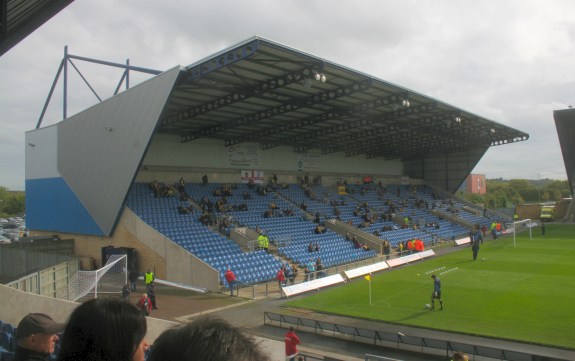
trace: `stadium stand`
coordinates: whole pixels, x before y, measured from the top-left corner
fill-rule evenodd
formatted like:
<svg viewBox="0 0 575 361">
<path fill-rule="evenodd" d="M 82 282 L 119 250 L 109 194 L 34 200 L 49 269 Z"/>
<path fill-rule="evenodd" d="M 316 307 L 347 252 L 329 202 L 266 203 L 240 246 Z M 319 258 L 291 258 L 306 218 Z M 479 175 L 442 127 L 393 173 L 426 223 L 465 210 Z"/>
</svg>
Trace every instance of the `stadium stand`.
<svg viewBox="0 0 575 361">
<path fill-rule="evenodd" d="M 392 247 L 413 239 L 420 239 L 427 246 L 443 240 L 452 240 L 468 235 L 470 228 L 463 225 L 489 225 L 493 219 L 464 210 L 469 206 L 451 198 L 445 199 L 428 186 L 356 184 L 346 186 L 346 194 L 339 194 L 331 187 L 325 187 L 319 184 L 284 184 L 280 185 L 201 183 L 184 184 L 183 193 L 176 191 L 177 185 L 134 183 L 129 193 L 127 204 L 142 220 L 187 251 L 198 257 L 218 271 L 222 287 L 226 287 L 224 272 L 231 267 L 240 282 L 248 285 L 274 280 L 278 269 L 284 264 L 293 263 L 304 269 L 309 262 L 320 258 L 325 268 L 376 257 L 380 250 L 354 246 L 341 231 L 327 229 L 322 233 L 315 232 L 315 227 L 328 220 L 338 219 L 357 228 L 357 232 L 365 232 L 366 236 L 375 234 L 380 239 L 389 241 Z M 234 227 L 246 227 L 266 234 L 277 251 L 277 257 L 261 249 L 245 250 L 228 237 Z M 318 245 L 319 250 L 311 252 L 307 249 L 309 244 Z"/>
<path fill-rule="evenodd" d="M 133 185 L 128 197 L 127 205 L 144 221 L 189 252 L 197 256 L 219 271 L 221 283 L 226 286 L 224 273 L 228 267 L 233 269 L 239 281 L 246 284 L 258 283 L 273 279 L 282 264 L 271 255 L 263 251 L 244 253 L 238 245 L 199 221 L 200 211 L 195 211 L 188 214 L 179 214 L 178 207 L 190 207 L 187 200 L 183 201 L 178 197 L 155 197 L 148 184 L 137 183 Z M 200 192 L 190 185 L 186 185 L 186 191 L 197 197 L 206 197 L 216 200 L 213 196 Z M 218 186 L 212 183 L 204 192 L 214 191 Z"/>
</svg>

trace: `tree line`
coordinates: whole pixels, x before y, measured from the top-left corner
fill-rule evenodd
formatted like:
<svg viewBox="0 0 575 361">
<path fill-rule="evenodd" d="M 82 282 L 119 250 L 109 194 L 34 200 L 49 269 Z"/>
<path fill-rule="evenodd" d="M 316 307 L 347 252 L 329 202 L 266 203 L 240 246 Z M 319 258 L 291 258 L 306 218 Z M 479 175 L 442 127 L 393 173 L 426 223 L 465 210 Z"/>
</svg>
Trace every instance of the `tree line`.
<svg viewBox="0 0 575 361">
<path fill-rule="evenodd" d="M 458 191 L 457 195 L 465 200 L 491 208 L 506 208 L 525 204 L 551 202 L 571 197 L 568 181 L 546 179 L 540 180 L 512 179 L 510 180 L 498 179 L 487 179 L 486 184 L 486 195 L 473 194 L 463 191 Z"/>
<path fill-rule="evenodd" d="M 9 191 L 8 188 L 0 186 L 0 218 L 12 217 L 16 216 L 20 216 L 24 215 L 25 211 L 25 193 L 21 191 Z"/>
</svg>

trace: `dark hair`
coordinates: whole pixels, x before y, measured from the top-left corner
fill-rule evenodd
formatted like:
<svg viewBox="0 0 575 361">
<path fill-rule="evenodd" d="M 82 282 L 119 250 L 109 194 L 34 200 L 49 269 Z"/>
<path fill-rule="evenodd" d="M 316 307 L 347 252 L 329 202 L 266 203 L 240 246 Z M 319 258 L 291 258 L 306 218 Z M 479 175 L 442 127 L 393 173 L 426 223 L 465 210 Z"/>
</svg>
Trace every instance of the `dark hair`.
<svg viewBox="0 0 575 361">
<path fill-rule="evenodd" d="M 218 318 L 201 317 L 191 323 L 167 330 L 158 337 L 152 347 L 151 352 L 147 359 L 149 361 L 196 360 L 209 361 L 269 361 L 270 357 L 263 352 L 253 338 L 227 322 Z"/>
<path fill-rule="evenodd" d="M 58 361 L 74 361 L 78 360 L 87 361 L 131 361 L 137 348 L 145 336 L 147 331 L 146 319 L 134 305 L 115 299 L 93 299 L 77 307 L 71 314 L 62 338 Z"/>
</svg>

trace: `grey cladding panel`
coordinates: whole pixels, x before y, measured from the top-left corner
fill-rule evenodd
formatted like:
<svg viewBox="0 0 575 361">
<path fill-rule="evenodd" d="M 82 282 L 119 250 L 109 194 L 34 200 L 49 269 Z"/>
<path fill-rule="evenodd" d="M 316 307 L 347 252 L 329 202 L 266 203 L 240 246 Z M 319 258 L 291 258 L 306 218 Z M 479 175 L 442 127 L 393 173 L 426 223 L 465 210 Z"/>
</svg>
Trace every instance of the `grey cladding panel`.
<svg viewBox="0 0 575 361">
<path fill-rule="evenodd" d="M 118 95 L 80 113 L 60 123 L 58 127 L 58 170 L 79 199 L 105 234 L 109 235 L 112 231 L 133 178 L 143 157 L 162 111 L 178 76 L 180 69 L 174 68 Z"/>
<path fill-rule="evenodd" d="M 416 178 L 421 178 L 432 185 L 440 187 L 451 193 L 455 192 L 486 152 L 488 148 L 484 148 L 448 154 L 448 155 L 425 158 L 414 161 L 409 161 L 404 163 L 404 172 L 411 177 Z"/>
</svg>

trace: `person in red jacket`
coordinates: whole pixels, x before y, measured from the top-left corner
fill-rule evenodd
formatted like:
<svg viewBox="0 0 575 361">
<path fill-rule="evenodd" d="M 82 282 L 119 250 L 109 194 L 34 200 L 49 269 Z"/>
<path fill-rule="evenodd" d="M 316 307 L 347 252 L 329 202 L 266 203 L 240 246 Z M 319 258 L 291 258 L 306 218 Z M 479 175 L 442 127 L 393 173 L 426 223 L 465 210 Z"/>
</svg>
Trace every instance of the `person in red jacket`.
<svg viewBox="0 0 575 361">
<path fill-rule="evenodd" d="M 230 268 L 228 268 L 224 275 L 228 284 L 230 291 L 230 296 L 234 296 L 233 295 L 234 286 L 236 286 L 237 282 L 236 276 Z M 238 296 L 239 294 L 239 288 L 238 290 Z"/>
<path fill-rule="evenodd" d="M 300 340 L 298 336 L 295 334 L 294 329 L 293 327 L 290 327 L 288 332 L 286 333 L 284 337 L 285 343 L 285 348 L 286 360 L 291 361 L 295 361 L 295 358 L 298 354 L 297 345 L 300 344 Z"/>
<path fill-rule="evenodd" d="M 138 301 L 136 305 L 141 312 L 146 316 L 149 316 L 151 312 L 152 308 L 152 303 L 147 294 L 145 292 Z"/>
<path fill-rule="evenodd" d="M 282 287 L 285 286 L 285 266 L 281 266 L 283 267 L 279 270 L 278 271 L 276 275 L 276 279 L 277 279 L 280 290 L 281 290 Z"/>
</svg>

